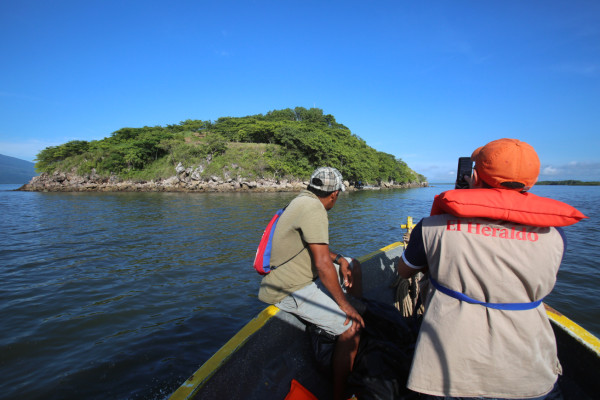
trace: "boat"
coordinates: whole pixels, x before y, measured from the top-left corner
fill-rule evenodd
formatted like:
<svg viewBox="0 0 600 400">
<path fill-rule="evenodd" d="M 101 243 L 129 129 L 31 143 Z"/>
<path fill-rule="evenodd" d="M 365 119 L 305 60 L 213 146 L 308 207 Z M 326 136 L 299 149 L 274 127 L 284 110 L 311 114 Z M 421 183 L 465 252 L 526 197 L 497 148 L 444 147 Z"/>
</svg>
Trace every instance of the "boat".
<svg viewBox="0 0 600 400">
<path fill-rule="evenodd" d="M 368 185 L 364 185 L 359 188 L 359 189 L 364 190 L 379 190 L 382 188 L 379 186 Z"/>
<path fill-rule="evenodd" d="M 318 399 L 328 399 L 332 397 L 331 383 L 319 370 L 303 323 L 294 316 L 273 306 L 268 306 L 240 330 L 170 396 L 170 400 L 199 399 L 244 399 L 249 400 L 284 399 L 290 390 L 292 380 L 297 381 Z M 563 368 L 559 381 L 565 400 L 575 400 L 598 399 L 600 392 L 600 340 L 559 312 L 544 304 L 557 340 L 559 358 Z M 363 267 L 363 291 L 364 297 L 394 305 L 396 295 L 391 283 L 396 280 L 394 267 L 404 248 L 404 242 L 396 242 L 358 259 Z M 404 228 L 413 226 L 410 216 Z"/>
<path fill-rule="evenodd" d="M 376 186 L 368 184 L 364 184 L 360 181 L 353 184 L 354 188 L 360 190 L 380 190 L 381 188 L 380 186 Z"/>
</svg>

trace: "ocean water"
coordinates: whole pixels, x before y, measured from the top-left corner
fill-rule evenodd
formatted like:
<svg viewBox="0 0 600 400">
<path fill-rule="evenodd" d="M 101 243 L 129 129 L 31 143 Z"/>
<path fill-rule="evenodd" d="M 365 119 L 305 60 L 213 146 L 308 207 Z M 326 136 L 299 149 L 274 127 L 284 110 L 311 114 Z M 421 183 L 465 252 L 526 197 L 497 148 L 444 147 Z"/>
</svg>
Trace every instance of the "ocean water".
<svg viewBox="0 0 600 400">
<path fill-rule="evenodd" d="M 294 197 L 295 193 L 44 193 L 16 192 L 17 185 L 0 185 L 0 322 L 0 399 L 164 399 L 265 306 L 256 297 L 260 278 L 250 266 L 263 228 L 274 212 Z M 598 269 L 600 220 L 600 187 L 539 186 L 531 190 L 536 194 L 561 200 L 578 208 L 590 218 L 565 229 L 569 242 L 556 287 L 545 301 L 594 334 L 600 337 L 600 273 Z M 401 239 L 407 215 L 417 219 L 428 214 L 434 194 L 453 188 L 449 185 L 435 185 L 430 188 L 343 193 L 329 216 L 331 248 L 347 255 L 358 257 Z"/>
</svg>

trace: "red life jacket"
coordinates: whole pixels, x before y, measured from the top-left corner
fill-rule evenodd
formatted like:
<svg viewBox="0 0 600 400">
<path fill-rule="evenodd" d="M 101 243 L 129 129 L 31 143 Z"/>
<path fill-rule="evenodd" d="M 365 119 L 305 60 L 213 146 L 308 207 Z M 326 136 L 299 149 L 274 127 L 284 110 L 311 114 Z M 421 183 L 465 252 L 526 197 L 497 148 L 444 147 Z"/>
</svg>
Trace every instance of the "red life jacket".
<svg viewBox="0 0 600 400">
<path fill-rule="evenodd" d="M 459 217 L 479 217 L 512 222 L 535 227 L 555 227 L 572 225 L 587 217 L 575 208 L 565 203 L 553 199 L 542 197 L 526 192 L 522 193 L 514 190 L 481 188 L 483 189 L 464 189 L 450 190 L 435 196 L 432 208 L 431 215 L 443 214 L 447 213 Z"/>
</svg>

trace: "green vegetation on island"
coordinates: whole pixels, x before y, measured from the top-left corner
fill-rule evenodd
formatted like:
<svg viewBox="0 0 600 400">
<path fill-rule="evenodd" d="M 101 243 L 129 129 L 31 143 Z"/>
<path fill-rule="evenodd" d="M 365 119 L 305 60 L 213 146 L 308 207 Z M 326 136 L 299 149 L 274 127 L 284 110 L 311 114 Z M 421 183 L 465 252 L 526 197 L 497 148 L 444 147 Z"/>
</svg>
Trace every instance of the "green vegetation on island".
<svg viewBox="0 0 600 400">
<path fill-rule="evenodd" d="M 223 117 L 215 121 L 187 120 L 174 125 L 137 128 L 122 128 L 112 133 L 110 137 L 95 141 L 73 140 L 61 145 L 46 148 L 37 155 L 35 167 L 38 172 L 74 172 L 80 175 L 90 174 L 93 170 L 100 176 L 116 175 L 124 179 L 143 180 L 164 179 L 173 175 L 174 167 L 180 163 L 185 166 L 201 166 L 201 177 L 222 176 L 225 170 L 232 176 L 238 176 L 248 179 L 262 178 L 281 179 L 307 179 L 316 167 L 326 165 L 337 167 L 348 181 L 409 183 L 426 181 L 425 177 L 415 172 L 403 161 L 391 155 L 374 149 L 329 114 L 324 115 L 322 109 L 297 107 L 293 109 L 274 110 L 267 113 L 243 117 Z"/>
<path fill-rule="evenodd" d="M 580 186 L 599 186 L 600 182 L 595 181 L 591 181 L 569 180 L 562 180 L 560 181 L 540 181 L 535 184 L 538 185 L 559 185 Z"/>
</svg>

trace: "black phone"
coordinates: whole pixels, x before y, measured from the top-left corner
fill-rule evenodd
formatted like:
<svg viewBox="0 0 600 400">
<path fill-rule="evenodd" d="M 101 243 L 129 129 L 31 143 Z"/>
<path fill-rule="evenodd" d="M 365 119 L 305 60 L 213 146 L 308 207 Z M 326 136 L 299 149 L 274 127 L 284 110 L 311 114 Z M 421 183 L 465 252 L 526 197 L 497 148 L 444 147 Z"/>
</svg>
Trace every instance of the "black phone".
<svg viewBox="0 0 600 400">
<path fill-rule="evenodd" d="M 460 157 L 458 160 L 457 177 L 455 185 L 455 189 L 469 189 L 469 184 L 464 178 L 465 175 L 469 176 L 473 175 L 472 174 L 473 163 L 470 157 Z"/>
</svg>

